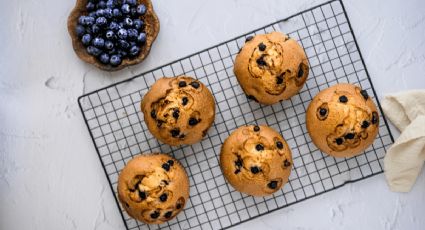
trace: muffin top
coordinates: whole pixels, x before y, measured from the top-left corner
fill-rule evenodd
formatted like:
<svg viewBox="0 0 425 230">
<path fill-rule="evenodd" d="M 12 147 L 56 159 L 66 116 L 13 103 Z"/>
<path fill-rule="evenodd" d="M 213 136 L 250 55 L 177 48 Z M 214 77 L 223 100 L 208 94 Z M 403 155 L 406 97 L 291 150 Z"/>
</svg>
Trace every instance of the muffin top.
<svg viewBox="0 0 425 230">
<path fill-rule="evenodd" d="M 376 106 L 366 91 L 355 85 L 343 83 L 335 85 L 320 92 L 314 97 L 307 110 L 306 118 L 307 128 L 312 139 L 315 145 L 322 151 L 336 157 L 350 157 L 360 153 L 372 144 L 378 132 L 379 126 L 379 117 Z"/>
<path fill-rule="evenodd" d="M 292 164 L 292 158 L 291 151 L 286 142 L 279 133 L 267 126 L 258 126 L 250 125 L 241 127 L 234 131 L 225 141 L 221 149 L 220 162 L 221 168 L 225 177 L 234 188 L 239 191 L 250 195 L 259 196 L 270 195 L 282 187 L 288 180 Z"/>
<path fill-rule="evenodd" d="M 120 202 L 128 214 L 134 218 L 149 224 L 159 224 L 174 218 L 183 208 L 189 196 L 189 182 L 185 171 L 178 161 L 167 155 L 163 154 L 144 154 L 131 159 L 121 172 L 118 181 L 118 194 Z"/>
<path fill-rule="evenodd" d="M 145 121 L 150 131 L 156 138 L 165 143 L 171 145 L 193 144 L 201 140 L 206 135 L 207 131 L 214 121 L 215 115 L 215 105 L 213 96 L 206 86 L 199 81 L 187 76 L 178 76 L 180 77 L 167 78 L 165 77 L 157 81 L 143 98 L 141 105 L 141 109 L 144 115 Z"/>
<path fill-rule="evenodd" d="M 309 70 L 307 59 L 303 49 L 295 40 L 279 32 L 271 32 L 273 33 L 257 35 L 254 37 L 248 37 L 245 44 L 235 59 L 234 72 L 245 93 L 251 98 L 263 104 L 273 104 L 279 101 L 289 98 L 295 94 L 301 89 L 307 78 Z"/>
</svg>

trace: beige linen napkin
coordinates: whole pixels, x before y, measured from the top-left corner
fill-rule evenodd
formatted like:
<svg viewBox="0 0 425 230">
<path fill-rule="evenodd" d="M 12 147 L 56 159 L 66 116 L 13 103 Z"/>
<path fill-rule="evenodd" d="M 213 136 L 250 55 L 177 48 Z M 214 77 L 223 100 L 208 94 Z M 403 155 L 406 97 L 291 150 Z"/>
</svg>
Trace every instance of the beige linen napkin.
<svg viewBox="0 0 425 230">
<path fill-rule="evenodd" d="M 420 173 L 425 160 L 425 90 L 414 90 L 386 96 L 381 104 L 385 114 L 391 121 L 401 132 L 400 136 L 395 142 L 392 147 L 388 150 L 384 160 L 384 170 L 387 181 L 391 190 L 397 192 L 406 192 L 410 191 L 417 177 Z"/>
</svg>

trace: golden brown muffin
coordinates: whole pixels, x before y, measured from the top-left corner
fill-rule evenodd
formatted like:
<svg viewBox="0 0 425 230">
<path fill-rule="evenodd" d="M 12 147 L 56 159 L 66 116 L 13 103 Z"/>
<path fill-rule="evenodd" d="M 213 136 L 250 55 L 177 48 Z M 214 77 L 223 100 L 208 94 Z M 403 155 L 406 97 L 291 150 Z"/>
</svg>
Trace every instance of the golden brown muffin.
<svg viewBox="0 0 425 230">
<path fill-rule="evenodd" d="M 329 154 L 335 157 L 351 157 L 359 154 L 372 144 L 378 132 L 379 126 L 379 117 L 376 106 L 365 90 L 360 89 L 358 86 L 343 83 L 335 85 L 320 92 L 314 97 L 307 110 L 306 121 L 307 128 L 313 142 L 321 151 Z"/>
<path fill-rule="evenodd" d="M 176 159 L 164 154 L 145 154 L 136 157 L 129 161 L 119 175 L 118 184 L 118 196 L 121 203 L 124 208 L 129 215 L 134 218 L 148 224 L 159 224 L 167 221 L 173 218 L 184 208 L 185 204 L 189 197 L 189 181 L 186 173 L 184 169 Z"/>
<path fill-rule="evenodd" d="M 264 196 L 272 194 L 281 188 L 288 180 L 292 166 L 292 158 L 291 151 L 286 142 L 279 133 L 267 126 L 257 126 L 249 125 L 240 127 L 231 134 L 225 141 L 221 148 L 220 163 L 223 174 L 229 183 L 237 190 L 248 195 L 259 196 Z"/>
<path fill-rule="evenodd" d="M 141 103 L 141 109 L 144 115 L 144 119 L 150 132 L 158 139 L 165 143 L 173 146 L 187 144 L 193 144 L 200 141 L 206 135 L 207 131 L 211 126 L 215 117 L 215 105 L 213 96 L 207 87 L 199 81 L 187 76 L 178 76 L 178 77 L 158 79 L 144 97 Z"/>
<path fill-rule="evenodd" d="M 274 32 L 267 34 L 257 35 L 254 37 L 248 37 L 245 44 L 236 58 L 234 68 L 234 72 L 242 88 L 249 98 L 256 100 L 260 103 L 269 105 L 289 98 L 299 92 L 306 80 L 309 72 L 309 68 L 307 58 L 303 49 L 295 40 L 279 32 Z"/>
</svg>

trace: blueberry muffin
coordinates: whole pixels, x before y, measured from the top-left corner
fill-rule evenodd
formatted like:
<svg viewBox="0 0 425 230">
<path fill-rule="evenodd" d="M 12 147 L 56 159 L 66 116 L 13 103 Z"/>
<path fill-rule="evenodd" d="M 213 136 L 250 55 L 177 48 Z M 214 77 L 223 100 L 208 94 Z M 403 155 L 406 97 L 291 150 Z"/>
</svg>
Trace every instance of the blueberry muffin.
<svg viewBox="0 0 425 230">
<path fill-rule="evenodd" d="M 185 171 L 178 161 L 167 155 L 163 154 L 144 154 L 136 157 L 129 161 L 119 175 L 118 184 L 118 196 L 121 203 L 126 212 L 132 217 L 145 223 L 150 224 L 159 224 L 167 221 L 173 218 L 184 208 L 185 204 L 189 197 L 189 181 Z"/>
<path fill-rule="evenodd" d="M 272 194 L 281 188 L 288 180 L 292 166 L 292 158 L 291 151 L 286 142 L 279 133 L 267 126 L 257 126 L 251 125 L 238 128 L 226 139 L 221 149 L 220 160 L 220 164 L 223 174 L 229 183 L 237 190 L 248 195 L 259 196 L 264 196 Z"/>
<path fill-rule="evenodd" d="M 306 80 L 309 72 L 309 68 L 306 55 L 302 47 L 293 39 L 279 32 L 273 32 L 271 33 L 247 37 L 246 42 L 235 59 L 234 72 L 242 88 L 249 98 L 255 100 L 260 103 L 269 105 L 289 98 L 299 92 Z"/>
<path fill-rule="evenodd" d="M 367 147 L 373 143 L 379 128 L 379 117 L 376 106 L 366 91 L 352 84 L 337 84 L 320 92 L 314 97 L 307 110 L 306 119 L 306 123 L 308 131 L 314 143 L 321 151 L 326 153 L 335 157 L 349 157 L 357 155 L 364 151 Z"/>
<path fill-rule="evenodd" d="M 150 132 L 159 140 L 167 144 L 174 146 L 186 144 L 193 144 L 200 141 L 206 134 L 213 122 L 215 117 L 215 105 L 213 96 L 206 86 L 199 81 L 187 76 L 178 76 L 178 77 L 158 79 L 144 97 L 141 103 L 141 109 L 144 115 L 144 119 Z"/>
<path fill-rule="evenodd" d="M 136 64 L 144 60 L 149 53 L 152 45 L 159 31 L 159 21 L 154 11 L 150 0 L 77 0 L 74 8 L 68 18 L 68 30 L 71 37 L 74 50 L 80 59 L 96 66 L 101 69 L 109 71 L 113 71 L 121 69 L 127 66 Z"/>
</svg>

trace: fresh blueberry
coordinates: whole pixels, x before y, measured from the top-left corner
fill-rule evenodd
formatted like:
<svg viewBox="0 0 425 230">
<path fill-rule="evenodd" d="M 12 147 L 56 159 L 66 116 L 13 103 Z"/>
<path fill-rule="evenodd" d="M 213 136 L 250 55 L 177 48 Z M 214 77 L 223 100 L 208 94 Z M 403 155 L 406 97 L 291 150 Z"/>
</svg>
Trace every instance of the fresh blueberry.
<svg viewBox="0 0 425 230">
<path fill-rule="evenodd" d="M 138 5 L 136 10 L 139 15 L 144 15 L 146 13 L 146 9 L 147 10 L 145 5 L 143 4 L 139 4 L 141 5 Z"/>
<path fill-rule="evenodd" d="M 78 20 L 78 24 L 83 25 L 85 25 L 85 21 L 86 19 L 84 18 L 88 17 L 83 15 L 79 17 Z"/>
<path fill-rule="evenodd" d="M 85 34 L 83 35 L 81 40 L 84 45 L 89 45 L 91 41 L 91 35 L 89 34 Z"/>
<path fill-rule="evenodd" d="M 126 29 L 120 28 L 122 29 L 119 29 L 117 34 L 119 38 L 124 39 L 126 39 L 128 35 L 128 34 Z"/>
<path fill-rule="evenodd" d="M 96 24 L 100 26 L 105 26 L 107 23 L 107 19 L 104 17 L 98 17 L 96 20 Z"/>
<path fill-rule="evenodd" d="M 77 25 L 75 31 L 78 37 L 82 37 L 85 33 L 85 28 L 81 25 Z"/>
<path fill-rule="evenodd" d="M 133 25 L 133 20 L 130 18 L 125 18 L 123 21 L 124 25 L 128 27 L 134 26 Z"/>
<path fill-rule="evenodd" d="M 124 23 L 122 21 L 118 23 L 119 27 L 120 28 L 124 28 Z"/>
<path fill-rule="evenodd" d="M 121 57 L 127 57 L 128 55 L 128 53 L 126 51 L 122 50 L 118 50 L 118 52 L 117 52 L 120 56 Z"/>
<path fill-rule="evenodd" d="M 139 54 L 140 50 L 140 48 L 136 46 L 132 46 L 129 51 L 129 54 L 132 56 L 137 56 Z"/>
<path fill-rule="evenodd" d="M 93 18 L 97 17 L 96 12 L 97 11 L 93 11 L 89 13 L 88 16 L 93 17 Z"/>
<path fill-rule="evenodd" d="M 90 26 L 93 25 L 95 20 L 94 17 L 88 16 L 80 16 L 78 22 L 80 23 L 78 24 Z"/>
<path fill-rule="evenodd" d="M 131 41 L 129 42 L 130 46 L 130 47 L 139 45 L 135 42 L 133 41 Z"/>
<path fill-rule="evenodd" d="M 115 8 L 114 8 L 112 12 L 113 12 L 113 16 L 117 18 L 122 17 L 122 13 L 119 9 Z"/>
<path fill-rule="evenodd" d="M 87 48 L 87 52 L 92 55 L 94 56 L 98 56 L 100 55 L 102 51 L 99 49 L 93 46 L 88 46 Z"/>
<path fill-rule="evenodd" d="M 109 56 L 110 55 L 116 55 L 117 54 L 117 50 L 114 48 L 108 51 Z M 106 46 L 106 45 L 105 44 L 105 46 Z"/>
<path fill-rule="evenodd" d="M 113 0 L 108 0 L 106 3 L 106 7 L 112 9 L 115 5 L 115 1 Z"/>
<path fill-rule="evenodd" d="M 100 17 L 104 16 L 105 12 L 105 10 L 103 9 L 98 9 L 96 12 L 96 16 L 99 17 Z"/>
<path fill-rule="evenodd" d="M 137 38 L 137 41 L 142 44 L 146 42 L 146 34 L 142 32 L 142 33 L 139 34 Z"/>
<path fill-rule="evenodd" d="M 133 25 L 135 29 L 139 30 L 143 27 L 144 23 L 143 21 L 139 19 L 135 19 L 134 21 L 133 19 Z"/>
<path fill-rule="evenodd" d="M 102 8 L 102 9 L 106 8 L 106 2 L 102 0 L 103 1 L 99 1 L 97 5 L 97 8 Z"/>
<path fill-rule="evenodd" d="M 102 53 L 99 58 L 100 61 L 105 64 L 108 64 L 110 59 L 109 55 L 106 53 Z"/>
<path fill-rule="evenodd" d="M 87 16 L 86 19 L 86 25 L 93 25 L 95 21 L 95 18 L 90 16 Z"/>
<path fill-rule="evenodd" d="M 104 17 L 108 18 L 112 18 L 113 14 L 112 9 L 108 8 L 104 10 Z"/>
<path fill-rule="evenodd" d="M 137 0 L 127 0 L 124 2 L 132 6 L 136 6 L 137 4 Z"/>
<path fill-rule="evenodd" d="M 121 47 L 123 49 L 127 49 L 131 46 L 130 45 L 126 40 L 119 40 L 118 43 L 119 47 Z"/>
<path fill-rule="evenodd" d="M 110 64 L 114 66 L 116 66 L 120 65 L 122 61 L 120 56 L 118 55 L 112 55 L 110 58 Z"/>
<path fill-rule="evenodd" d="M 97 37 L 93 39 L 92 43 L 95 47 L 99 48 L 103 48 L 104 47 L 104 43 L 105 43 L 103 38 Z"/>
<path fill-rule="evenodd" d="M 106 41 L 105 42 L 104 47 L 108 50 L 113 50 L 114 46 L 114 43 L 108 40 Z"/>
<path fill-rule="evenodd" d="M 130 11 L 130 15 L 133 17 L 137 16 L 138 14 L 137 15 L 137 11 L 136 7 L 131 7 Z"/>
<path fill-rule="evenodd" d="M 87 34 L 93 34 L 92 29 L 92 27 L 90 26 L 86 26 L 85 29 Z"/>
<path fill-rule="evenodd" d="M 88 2 L 86 6 L 86 9 L 89 11 L 93 11 L 95 8 L 96 7 L 94 3 L 92 2 Z"/>
<path fill-rule="evenodd" d="M 114 37 L 114 32 L 112 30 L 108 30 L 105 34 L 105 37 L 108 39 L 113 39 Z"/>
<path fill-rule="evenodd" d="M 131 40 L 136 40 L 138 36 L 138 31 L 135 29 L 128 29 L 127 31 L 128 35 L 128 39 Z"/>
<path fill-rule="evenodd" d="M 96 24 L 94 24 L 93 26 L 92 24 L 91 30 L 92 28 L 91 33 L 95 34 L 98 34 L 100 32 L 101 28 Z"/>
<path fill-rule="evenodd" d="M 119 30 L 119 26 L 118 23 L 117 23 L 113 21 L 111 23 L 110 21 L 109 28 L 109 29 L 115 31 Z"/>
<path fill-rule="evenodd" d="M 123 4 L 121 7 L 121 11 L 123 14 L 127 14 L 130 13 L 130 5 L 128 4 Z"/>
</svg>

